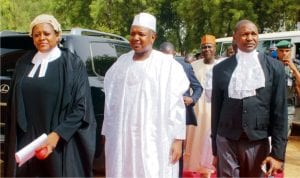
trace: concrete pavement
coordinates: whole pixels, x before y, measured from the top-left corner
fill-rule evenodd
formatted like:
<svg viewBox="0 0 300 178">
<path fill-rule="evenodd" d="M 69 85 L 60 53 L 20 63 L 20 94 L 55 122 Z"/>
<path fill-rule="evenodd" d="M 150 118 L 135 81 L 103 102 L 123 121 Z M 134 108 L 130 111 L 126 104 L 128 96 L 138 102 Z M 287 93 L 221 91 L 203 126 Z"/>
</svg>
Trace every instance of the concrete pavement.
<svg viewBox="0 0 300 178">
<path fill-rule="evenodd" d="M 299 174 L 300 168 L 300 135 L 296 136 L 290 136 L 288 141 L 286 153 L 286 159 L 284 173 L 284 177 L 287 178 L 300 178 L 300 172 Z M 300 126 L 299 128 L 296 129 L 300 129 Z"/>
</svg>

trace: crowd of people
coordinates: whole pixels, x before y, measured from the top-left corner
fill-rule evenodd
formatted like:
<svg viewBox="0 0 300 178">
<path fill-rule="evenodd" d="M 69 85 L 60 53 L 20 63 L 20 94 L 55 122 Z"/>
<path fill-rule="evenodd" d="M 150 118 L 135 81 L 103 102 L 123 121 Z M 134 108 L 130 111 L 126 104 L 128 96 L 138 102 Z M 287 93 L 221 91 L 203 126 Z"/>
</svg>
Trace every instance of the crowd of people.
<svg viewBox="0 0 300 178">
<path fill-rule="evenodd" d="M 106 73 L 104 81 L 105 101 L 104 121 L 102 130 L 105 140 L 106 177 L 126 177 L 130 178 L 153 177 L 182 177 L 196 175 L 209 178 L 214 174 L 219 177 L 262 177 L 275 174 L 284 169 L 285 153 L 287 143 L 288 117 L 295 112 L 295 96 L 300 96 L 300 75 L 298 66 L 294 64 L 290 54 L 292 45 L 289 41 L 280 41 L 276 46 L 276 60 L 271 56 L 257 52 L 258 40 L 258 30 L 256 25 L 248 20 L 241 20 L 235 26 L 232 46 L 227 49 L 226 58 L 216 59 L 216 37 L 209 34 L 202 36 L 200 46 L 201 51 L 196 58 L 193 54 L 187 54 L 184 60 L 175 59 L 176 49 L 171 42 L 161 43 L 159 50 L 152 48 L 156 38 L 156 18 L 148 13 L 139 13 L 134 17 L 130 30 L 129 40 L 131 51 L 119 57 Z M 10 105 L 10 121 L 8 125 L 5 167 L 5 176 L 12 177 L 93 177 L 92 167 L 95 148 L 96 124 L 93 112 L 86 68 L 77 55 L 58 47 L 61 35 L 60 23 L 51 15 L 41 14 L 30 23 L 30 34 L 36 49 L 21 57 L 16 67 L 13 81 Z M 40 147 L 47 148 L 45 160 L 32 159 L 19 168 L 13 158 L 15 152 L 29 143 L 43 133 L 47 133 L 47 141 Z"/>
</svg>

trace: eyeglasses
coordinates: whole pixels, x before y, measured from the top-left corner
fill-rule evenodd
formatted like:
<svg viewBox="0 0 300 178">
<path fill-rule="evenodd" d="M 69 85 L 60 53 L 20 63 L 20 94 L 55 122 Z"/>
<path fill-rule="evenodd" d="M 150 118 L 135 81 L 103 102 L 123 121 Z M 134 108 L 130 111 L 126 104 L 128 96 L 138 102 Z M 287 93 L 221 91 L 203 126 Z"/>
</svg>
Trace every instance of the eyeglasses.
<svg viewBox="0 0 300 178">
<path fill-rule="evenodd" d="M 200 47 L 202 48 L 200 49 L 210 49 L 214 47 L 211 45 L 205 45 Z"/>
</svg>

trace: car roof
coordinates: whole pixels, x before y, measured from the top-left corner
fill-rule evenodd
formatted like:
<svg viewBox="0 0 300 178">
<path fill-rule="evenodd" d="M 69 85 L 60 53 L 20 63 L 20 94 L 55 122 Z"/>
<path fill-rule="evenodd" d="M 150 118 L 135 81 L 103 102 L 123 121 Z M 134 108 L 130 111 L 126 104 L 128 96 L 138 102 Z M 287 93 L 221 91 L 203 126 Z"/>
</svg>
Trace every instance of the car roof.
<svg viewBox="0 0 300 178">
<path fill-rule="evenodd" d="M 78 28 L 73 28 L 69 30 L 63 30 L 62 32 L 62 36 L 86 36 L 97 37 L 105 39 L 110 39 L 120 41 L 128 42 L 128 40 L 122 36 L 110 33 L 102 32 L 95 30 L 86 29 L 76 27 Z M 14 36 L 28 36 L 28 32 L 21 32 L 11 31 L 5 30 L 7 31 L 1 31 L 0 34 L 1 37 Z"/>
<path fill-rule="evenodd" d="M 81 28 L 73 28 L 70 30 L 63 30 L 63 35 L 73 35 L 84 36 L 88 36 L 101 37 L 107 39 L 112 39 L 122 41 L 128 42 L 129 41 L 125 38 L 119 35 L 114 34 L 110 33 L 102 32 L 94 30 L 87 29 Z"/>
<path fill-rule="evenodd" d="M 81 37 L 89 38 L 89 40 L 94 41 L 93 38 L 95 38 L 95 41 L 107 41 L 123 43 L 128 43 L 127 39 L 121 36 L 109 33 L 86 29 L 80 28 L 73 28 L 70 30 L 63 30 L 62 37 L 62 41 L 66 38 L 83 38 Z M 10 48 L 29 49 L 33 49 L 35 48 L 31 37 L 29 37 L 28 32 L 5 31 L 4 31 L 0 31 L 1 44 L 1 48 Z M 14 40 L 10 39 L 14 38 Z"/>
</svg>

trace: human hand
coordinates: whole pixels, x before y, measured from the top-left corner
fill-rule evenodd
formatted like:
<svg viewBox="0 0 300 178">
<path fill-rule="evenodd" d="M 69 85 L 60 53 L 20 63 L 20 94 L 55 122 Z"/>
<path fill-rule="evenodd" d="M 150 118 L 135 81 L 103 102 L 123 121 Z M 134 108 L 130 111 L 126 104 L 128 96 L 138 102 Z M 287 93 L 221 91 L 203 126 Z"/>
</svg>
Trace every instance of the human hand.
<svg viewBox="0 0 300 178">
<path fill-rule="evenodd" d="M 53 148 L 54 150 L 56 146 L 60 138 L 60 137 L 56 132 L 52 132 L 48 135 L 47 142 L 47 147 L 50 147 L 52 152 Z"/>
<path fill-rule="evenodd" d="M 186 96 L 184 96 L 183 99 L 186 106 L 188 106 L 193 103 L 193 101 L 192 97 Z"/>
<path fill-rule="evenodd" d="M 287 54 L 283 56 L 282 59 L 283 64 L 290 67 L 291 68 L 292 68 L 294 64 L 291 58 L 291 55 L 289 54 Z"/>
<path fill-rule="evenodd" d="M 52 153 L 56 146 L 60 138 L 60 137 L 57 133 L 53 132 L 52 132 L 47 136 L 47 140 L 45 144 L 35 150 L 36 152 L 36 157 L 39 159 L 44 159 L 46 158 Z"/>
<path fill-rule="evenodd" d="M 292 67 L 294 63 L 293 62 L 290 58 L 284 58 L 282 61 L 284 65 L 289 66 L 291 68 Z"/>
<path fill-rule="evenodd" d="M 173 164 L 175 164 L 180 158 L 182 154 L 182 144 L 183 140 L 175 139 L 172 144 L 171 146 L 170 155 L 170 162 Z"/>
<path fill-rule="evenodd" d="M 265 172 L 265 176 L 272 176 L 270 175 L 274 176 L 277 172 L 279 172 L 283 171 L 283 162 L 274 158 L 270 156 L 268 156 L 262 163 L 261 168 L 262 166 L 262 168 Z"/>
</svg>

